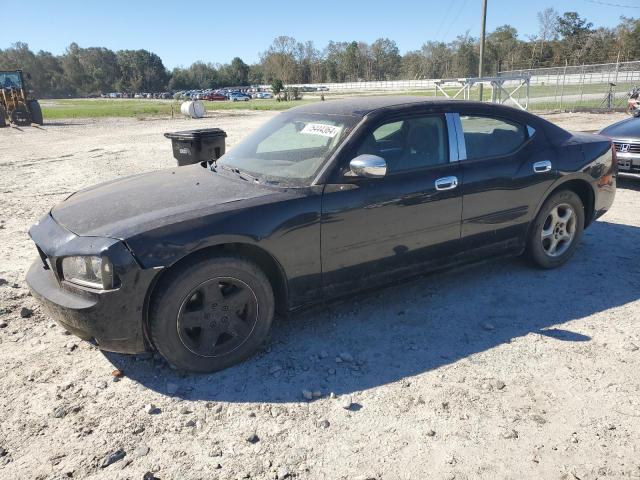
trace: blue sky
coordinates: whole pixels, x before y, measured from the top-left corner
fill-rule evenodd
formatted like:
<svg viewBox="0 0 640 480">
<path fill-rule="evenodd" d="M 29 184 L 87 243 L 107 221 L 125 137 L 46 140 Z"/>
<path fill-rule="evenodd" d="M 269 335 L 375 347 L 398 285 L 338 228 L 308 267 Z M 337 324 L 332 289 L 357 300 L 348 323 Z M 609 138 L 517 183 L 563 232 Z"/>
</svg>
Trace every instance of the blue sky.
<svg viewBox="0 0 640 480">
<path fill-rule="evenodd" d="M 474 36 L 479 35 L 481 0 L 396 0 L 392 1 L 330 0 L 298 0 L 223 2 L 191 1 L 187 2 L 141 1 L 50 1 L 26 0 L 19 3 L 19 17 L 25 21 L 3 22 L 0 31 L 0 48 L 5 48 L 16 41 L 26 41 L 34 51 L 46 50 L 59 55 L 73 40 L 83 47 L 102 46 L 115 50 L 144 48 L 159 54 L 167 67 L 186 66 L 197 60 L 224 64 L 237 55 L 249 63 L 255 62 L 277 35 L 290 35 L 301 41 L 313 40 L 320 49 L 329 41 L 361 40 L 370 42 L 380 37 L 387 37 L 396 41 L 402 53 L 419 47 L 427 40 L 449 41 L 467 30 Z M 617 25 L 620 15 L 640 17 L 640 0 L 488 0 L 488 31 L 507 22 L 516 27 L 522 38 L 538 31 L 536 13 L 551 5 L 560 12 L 575 10 L 599 27 Z M 634 6 L 630 8 L 602 5 L 607 3 Z"/>
</svg>

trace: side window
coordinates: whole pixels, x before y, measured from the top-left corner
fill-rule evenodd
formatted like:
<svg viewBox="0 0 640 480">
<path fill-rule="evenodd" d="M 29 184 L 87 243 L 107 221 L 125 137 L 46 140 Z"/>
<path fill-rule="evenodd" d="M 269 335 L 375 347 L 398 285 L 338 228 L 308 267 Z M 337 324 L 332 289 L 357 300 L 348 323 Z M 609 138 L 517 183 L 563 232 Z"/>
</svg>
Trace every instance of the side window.
<svg viewBox="0 0 640 480">
<path fill-rule="evenodd" d="M 465 140 L 467 159 L 475 159 L 506 155 L 518 149 L 527 139 L 526 127 L 522 125 L 507 120 L 483 116 L 460 115 Z"/>
<path fill-rule="evenodd" d="M 438 115 L 430 115 L 419 117 L 412 117 L 383 124 L 374 129 L 362 142 L 357 150 L 357 155 L 364 154 L 378 155 L 387 161 L 387 170 L 389 174 L 419 169 L 446 163 L 449 161 L 446 125 L 443 117 Z"/>
</svg>

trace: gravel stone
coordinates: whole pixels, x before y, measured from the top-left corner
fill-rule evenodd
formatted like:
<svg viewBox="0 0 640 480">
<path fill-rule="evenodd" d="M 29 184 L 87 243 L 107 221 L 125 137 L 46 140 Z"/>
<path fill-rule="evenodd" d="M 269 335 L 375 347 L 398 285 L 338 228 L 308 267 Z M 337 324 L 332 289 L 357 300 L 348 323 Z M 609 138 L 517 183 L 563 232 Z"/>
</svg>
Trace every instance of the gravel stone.
<svg viewBox="0 0 640 480">
<path fill-rule="evenodd" d="M 290 472 L 288 468 L 289 467 L 283 466 L 278 468 L 276 476 L 277 479 L 280 480 L 288 478 L 290 476 Z"/>
<path fill-rule="evenodd" d="M 123 459 L 126 455 L 125 450 L 121 448 L 107 455 L 100 464 L 100 468 L 105 468 L 112 464 L 117 462 Z"/>
<path fill-rule="evenodd" d="M 347 410 L 348 410 L 352 409 L 353 403 L 351 396 L 342 396 L 344 397 L 340 397 L 340 403 L 341 407 Z"/>
<path fill-rule="evenodd" d="M 317 427 L 321 428 L 325 428 L 325 429 L 330 427 L 330 423 L 328 420 L 324 419 L 322 420 L 321 420 L 316 423 Z"/>
<path fill-rule="evenodd" d="M 65 417 L 67 413 L 65 408 L 61 406 L 59 406 L 53 410 L 53 414 L 52 414 L 54 418 L 61 418 Z"/>
<path fill-rule="evenodd" d="M 133 456 L 137 458 L 145 456 L 149 453 L 150 450 L 148 446 L 144 444 L 142 444 L 135 448 L 135 449 L 133 453 Z"/>
<path fill-rule="evenodd" d="M 33 310 L 26 307 L 22 307 L 20 311 L 20 317 L 23 318 L 28 318 L 32 316 L 33 312 Z"/>
</svg>

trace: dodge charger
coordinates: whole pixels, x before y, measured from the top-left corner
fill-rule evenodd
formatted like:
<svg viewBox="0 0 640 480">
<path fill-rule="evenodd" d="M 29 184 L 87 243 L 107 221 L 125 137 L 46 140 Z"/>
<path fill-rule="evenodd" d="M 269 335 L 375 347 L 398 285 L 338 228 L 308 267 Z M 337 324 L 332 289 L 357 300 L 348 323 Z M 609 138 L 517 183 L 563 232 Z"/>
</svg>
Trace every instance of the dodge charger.
<svg viewBox="0 0 640 480">
<path fill-rule="evenodd" d="M 275 315 L 434 270 L 500 256 L 525 254 L 535 266 L 548 269 L 561 266 L 574 254 L 585 229 L 612 206 L 616 187 L 616 154 L 609 139 L 597 135 L 572 133 L 532 114 L 502 105 L 408 97 L 383 96 L 319 102 L 294 108 L 276 116 L 217 160 L 113 180 L 75 193 L 56 206 L 29 231 L 39 254 L 26 276 L 32 292 L 66 330 L 109 351 L 132 353 L 155 350 L 176 367 L 201 373 L 223 369 L 252 355 L 265 340 Z"/>
</svg>

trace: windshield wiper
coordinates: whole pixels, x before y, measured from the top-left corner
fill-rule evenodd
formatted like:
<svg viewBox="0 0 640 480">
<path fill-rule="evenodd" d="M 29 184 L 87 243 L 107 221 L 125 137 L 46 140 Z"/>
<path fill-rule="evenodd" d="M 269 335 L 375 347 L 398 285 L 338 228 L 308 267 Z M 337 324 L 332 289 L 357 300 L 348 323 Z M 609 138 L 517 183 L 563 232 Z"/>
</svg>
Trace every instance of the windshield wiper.
<svg viewBox="0 0 640 480">
<path fill-rule="evenodd" d="M 259 183 L 259 179 L 237 168 L 224 165 L 222 165 L 221 168 L 232 172 L 237 174 L 240 178 L 246 181 L 252 181 L 256 183 Z"/>
</svg>

